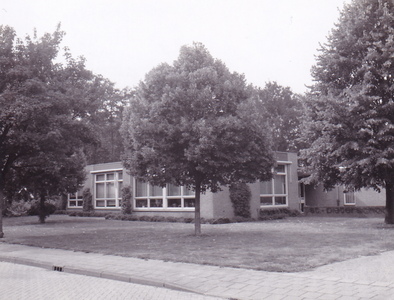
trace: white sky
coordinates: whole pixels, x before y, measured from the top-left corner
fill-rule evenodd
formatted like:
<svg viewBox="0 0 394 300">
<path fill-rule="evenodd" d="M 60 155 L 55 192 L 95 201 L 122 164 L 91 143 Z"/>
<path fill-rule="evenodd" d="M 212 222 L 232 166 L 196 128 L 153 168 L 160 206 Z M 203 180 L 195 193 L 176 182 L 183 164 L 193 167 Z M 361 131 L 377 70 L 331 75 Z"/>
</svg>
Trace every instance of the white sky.
<svg viewBox="0 0 394 300">
<path fill-rule="evenodd" d="M 45 32 L 54 32 L 59 21 L 66 34 L 62 44 L 69 47 L 73 56 L 83 55 L 87 60 L 87 68 L 115 82 L 118 88 L 135 87 L 145 74 L 162 62 L 172 63 L 178 56 L 180 47 L 185 44 L 190 45 L 195 41 L 203 43 L 214 57 L 221 60 L 233 71 L 244 74 L 249 83 L 262 87 L 269 81 L 276 81 L 281 85 L 290 87 L 294 92 L 303 93 L 312 82 L 310 70 L 315 61 L 314 55 L 320 43 L 324 43 L 339 16 L 338 8 L 343 9 L 343 3 L 348 3 L 352 0 L 106 0 L 1 0 L 0 5 L 0 24 L 12 26 L 20 38 L 28 34 L 32 35 L 35 27 L 40 38 Z"/>
</svg>

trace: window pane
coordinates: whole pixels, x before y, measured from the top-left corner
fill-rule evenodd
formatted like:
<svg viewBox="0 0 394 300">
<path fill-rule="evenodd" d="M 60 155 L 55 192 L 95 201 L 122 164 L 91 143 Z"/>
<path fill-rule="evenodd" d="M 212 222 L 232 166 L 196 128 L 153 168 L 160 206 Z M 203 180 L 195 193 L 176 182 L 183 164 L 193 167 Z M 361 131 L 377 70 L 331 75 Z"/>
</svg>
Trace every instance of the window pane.
<svg viewBox="0 0 394 300">
<path fill-rule="evenodd" d="M 143 207 L 147 207 L 147 199 L 137 199 L 136 202 L 136 207 L 142 208 Z"/>
<path fill-rule="evenodd" d="M 168 190 L 168 196 L 181 196 L 181 187 L 173 185 L 174 184 L 169 184 L 168 187 L 167 192 Z"/>
<path fill-rule="evenodd" d="M 187 207 L 195 207 L 194 203 L 194 199 L 184 199 L 184 206 Z"/>
<path fill-rule="evenodd" d="M 136 197 L 146 197 L 147 195 L 147 185 L 149 185 L 145 182 L 142 182 L 136 181 Z"/>
<path fill-rule="evenodd" d="M 260 183 L 260 194 L 272 194 L 272 180 L 269 181 L 261 182 Z"/>
<path fill-rule="evenodd" d="M 285 179 L 285 175 L 275 175 L 274 185 L 275 187 L 275 194 L 286 194 L 286 188 Z"/>
<path fill-rule="evenodd" d="M 96 181 L 104 181 L 105 179 L 105 174 L 97 174 L 96 177 Z"/>
<path fill-rule="evenodd" d="M 163 207 L 163 200 L 161 199 L 151 199 L 150 202 L 150 207 Z"/>
<path fill-rule="evenodd" d="M 171 207 L 181 207 L 181 199 L 168 199 L 168 205 L 169 209 Z"/>
<path fill-rule="evenodd" d="M 122 196 L 122 194 L 123 182 L 118 182 L 118 198 L 121 198 Z"/>
<path fill-rule="evenodd" d="M 115 187 L 114 183 L 112 183 L 108 182 L 107 185 L 107 193 L 106 197 L 109 198 L 115 198 Z"/>
<path fill-rule="evenodd" d="M 107 180 L 114 180 L 114 173 L 110 173 L 108 174 L 107 175 Z"/>
<path fill-rule="evenodd" d="M 163 194 L 163 188 L 159 186 L 155 186 L 149 185 L 149 191 L 150 191 L 149 195 L 152 196 L 160 196 L 160 198 Z"/>
<path fill-rule="evenodd" d="M 355 196 L 354 192 L 349 192 L 344 194 L 345 196 L 345 204 L 355 204 Z"/>
<path fill-rule="evenodd" d="M 191 190 L 186 188 L 187 187 L 183 187 L 183 193 L 185 196 L 190 195 L 195 195 L 195 192 Z"/>
<path fill-rule="evenodd" d="M 107 207 L 116 207 L 116 201 L 114 200 L 107 200 Z"/>
<path fill-rule="evenodd" d="M 105 200 L 96 200 L 96 207 L 105 207 Z"/>
<path fill-rule="evenodd" d="M 73 193 L 74 194 L 69 194 L 69 199 L 76 199 L 76 195 Z"/>
<path fill-rule="evenodd" d="M 275 205 L 285 205 L 286 203 L 286 197 L 275 197 Z"/>
<path fill-rule="evenodd" d="M 74 200 L 72 201 L 70 201 L 69 204 L 70 207 L 75 207 L 76 205 L 76 201 Z"/>
<path fill-rule="evenodd" d="M 123 179 L 123 172 L 118 172 L 118 179 L 121 180 Z"/>
<path fill-rule="evenodd" d="M 285 165 L 277 165 L 279 166 L 275 167 L 275 172 L 280 173 L 285 173 Z"/>
<path fill-rule="evenodd" d="M 104 198 L 104 183 L 96 183 L 96 198 Z"/>
<path fill-rule="evenodd" d="M 83 206 L 83 201 L 77 201 L 77 206 Z"/>
<path fill-rule="evenodd" d="M 260 204 L 263 205 L 273 205 L 272 197 L 260 197 Z"/>
</svg>

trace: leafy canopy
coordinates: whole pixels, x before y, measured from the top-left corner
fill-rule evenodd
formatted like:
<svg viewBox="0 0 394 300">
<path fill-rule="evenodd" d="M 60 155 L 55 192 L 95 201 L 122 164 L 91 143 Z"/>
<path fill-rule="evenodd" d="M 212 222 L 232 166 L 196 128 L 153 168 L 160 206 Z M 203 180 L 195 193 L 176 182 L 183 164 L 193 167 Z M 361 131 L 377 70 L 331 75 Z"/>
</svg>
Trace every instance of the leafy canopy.
<svg viewBox="0 0 394 300">
<path fill-rule="evenodd" d="M 269 130 L 258 111 L 258 104 L 252 97 L 252 88 L 246 85 L 244 77 L 236 73 L 231 73 L 222 61 L 213 58 L 202 44 L 196 43 L 191 46 L 182 46 L 178 59 L 172 65 L 162 64 L 150 71 L 136 89 L 136 93 L 125 114 L 122 130 L 125 146 L 124 164 L 137 179 L 148 181 L 153 184 L 163 186 L 167 183 L 188 186 L 203 191 L 209 189 L 215 192 L 222 186 L 238 181 L 250 182 L 270 179 L 273 162 L 269 137 Z"/>
<path fill-rule="evenodd" d="M 394 7 L 392 1 L 376 0 L 354 0 L 341 11 L 339 22 L 332 31 L 327 43 L 322 46 L 312 73 L 315 83 L 308 101 L 309 107 L 309 118 L 307 139 L 313 141 L 311 147 L 302 153 L 313 174 L 310 181 L 322 181 L 327 189 L 341 183 L 353 188 L 372 187 L 378 190 L 383 187 L 393 186 L 394 176 L 394 104 L 393 100 L 394 84 Z"/>
<path fill-rule="evenodd" d="M 84 179 L 85 156 L 83 152 L 88 144 L 97 144 L 98 140 L 95 131 L 97 111 L 103 111 L 104 101 L 112 91 L 110 82 L 86 69 L 84 58 L 74 59 L 66 47 L 65 52 L 65 64 L 55 62 L 64 33 L 59 28 L 52 34 L 46 34 L 40 38 L 27 36 L 24 40 L 18 39 L 13 29 L 7 26 L 0 26 L 0 188 L 0 205 L 3 200 L 3 192 L 10 196 L 22 188 L 26 189 L 44 199 L 46 195 L 52 195 L 60 193 L 75 192 Z"/>
</svg>

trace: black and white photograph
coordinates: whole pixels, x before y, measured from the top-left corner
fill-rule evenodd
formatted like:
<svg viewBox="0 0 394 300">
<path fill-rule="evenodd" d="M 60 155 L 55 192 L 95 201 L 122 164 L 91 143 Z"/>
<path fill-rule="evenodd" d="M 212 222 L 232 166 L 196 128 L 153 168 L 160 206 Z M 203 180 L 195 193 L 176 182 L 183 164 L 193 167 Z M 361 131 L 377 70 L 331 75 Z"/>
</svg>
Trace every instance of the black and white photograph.
<svg viewBox="0 0 394 300">
<path fill-rule="evenodd" d="M 0 5 L 0 300 L 72 300 L 76 299 L 113 300 L 394 300 L 394 0 L 112 0 L 1 0 Z"/>
</svg>

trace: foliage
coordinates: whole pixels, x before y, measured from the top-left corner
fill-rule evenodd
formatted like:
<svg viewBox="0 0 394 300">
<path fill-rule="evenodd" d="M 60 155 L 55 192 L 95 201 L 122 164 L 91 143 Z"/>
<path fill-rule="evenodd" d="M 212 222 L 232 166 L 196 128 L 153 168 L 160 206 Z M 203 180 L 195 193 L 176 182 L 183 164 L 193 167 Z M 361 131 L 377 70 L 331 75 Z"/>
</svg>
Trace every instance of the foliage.
<svg viewBox="0 0 394 300">
<path fill-rule="evenodd" d="M 250 218 L 251 216 L 250 206 L 251 196 L 251 192 L 250 188 L 246 183 L 240 182 L 238 183 L 234 183 L 230 185 L 229 189 L 230 195 L 230 199 L 233 205 L 234 213 L 235 216 L 246 218 Z"/>
<path fill-rule="evenodd" d="M 123 144 L 119 129 L 121 125 L 124 107 L 126 106 L 126 100 L 130 98 L 134 93 L 128 89 L 125 89 L 121 91 L 115 89 L 114 84 L 108 80 L 99 77 L 102 81 L 100 89 L 102 90 L 103 98 L 100 109 L 94 112 L 91 117 L 91 122 L 98 138 L 98 143 L 89 145 L 85 147 L 86 151 L 88 164 L 94 164 L 120 161 L 123 150 Z"/>
<path fill-rule="evenodd" d="M 195 205 L 196 235 L 201 234 L 200 217 L 200 192 L 208 190 L 215 192 L 224 186 L 236 181 L 252 182 L 258 180 L 268 180 L 272 177 L 271 170 L 273 160 L 267 126 L 257 109 L 258 103 L 252 97 L 252 88 L 246 85 L 244 77 L 236 73 L 231 73 L 221 61 L 213 58 L 202 44 L 196 43 L 192 47 L 182 46 L 178 59 L 172 65 L 162 64 L 150 71 L 136 89 L 135 95 L 125 113 L 121 131 L 124 140 L 125 150 L 123 164 L 137 180 L 147 181 L 155 185 L 163 186 L 167 183 L 186 186 L 193 189 L 196 193 Z"/>
<path fill-rule="evenodd" d="M 85 188 L 83 191 L 83 196 L 82 194 L 83 200 L 83 211 L 86 212 L 93 211 L 93 204 L 92 199 L 93 199 L 92 195 L 90 191 L 90 188 Z"/>
<path fill-rule="evenodd" d="M 394 223 L 394 103 L 393 98 L 394 80 L 394 4 L 387 0 L 354 0 L 341 11 L 339 22 L 332 31 L 326 44 L 322 45 L 316 63 L 312 70 L 312 74 L 316 83 L 312 88 L 308 101 L 309 114 L 307 123 L 308 133 L 304 138 L 313 142 L 307 150 L 303 151 L 302 156 L 312 174 L 307 182 L 323 182 L 326 189 L 331 188 L 337 184 L 343 184 L 350 190 L 371 187 L 377 190 L 386 189 L 387 223 Z"/>
<path fill-rule="evenodd" d="M 350 217 L 360 217 L 365 218 L 369 216 L 374 217 L 377 215 L 384 215 L 386 210 L 385 207 L 375 206 L 355 207 L 350 206 L 346 207 L 305 207 L 305 214 L 308 215 L 313 214 L 311 215 L 317 214 L 320 216 L 331 216 L 335 217 L 339 216 Z"/>
<path fill-rule="evenodd" d="M 27 215 L 33 216 L 40 216 L 40 214 L 44 213 L 45 218 L 49 216 L 55 212 L 56 211 L 56 207 L 54 203 L 52 202 L 46 202 L 44 208 L 44 210 L 42 210 L 40 200 L 34 200 L 30 202 L 30 207 L 27 212 Z"/>
<path fill-rule="evenodd" d="M 132 199 L 132 187 L 130 186 L 123 186 L 121 193 L 122 191 L 121 209 L 123 214 L 131 214 L 132 212 L 132 207 L 131 203 Z"/>
<path fill-rule="evenodd" d="M 85 68 L 85 61 L 83 57 L 74 59 L 65 47 L 65 64 L 56 62 L 64 32 L 58 27 L 52 35 L 48 33 L 40 38 L 27 36 L 24 40 L 16 38 L 14 30 L 7 26 L 0 26 L 0 108 L 0 205 L 3 201 L 3 192 L 6 192 L 8 200 L 23 188 L 43 202 L 48 195 L 55 195 L 75 192 L 79 184 L 85 180 L 84 166 L 86 162 L 84 153 L 87 149 L 86 145 L 98 143 L 93 119 L 102 109 L 104 101 L 109 95 L 111 83 L 100 76 L 96 76 Z M 0 219 L 0 237 L 3 234 Z M 41 221 L 46 220 L 42 216 Z"/>
<path fill-rule="evenodd" d="M 274 151 L 296 151 L 300 149 L 301 145 L 298 144 L 300 140 L 301 133 L 300 128 L 304 112 L 303 100 L 302 96 L 293 93 L 289 87 L 283 87 L 274 82 L 267 82 L 264 89 L 258 88 L 257 91 L 257 96 L 260 103 L 260 110 L 264 118 L 269 124 L 271 128 L 273 147 Z"/>
<path fill-rule="evenodd" d="M 298 210 L 286 208 L 273 208 L 271 209 L 261 209 L 259 213 L 259 220 L 270 220 L 283 219 L 289 217 L 295 217 L 301 214 Z"/>
</svg>

